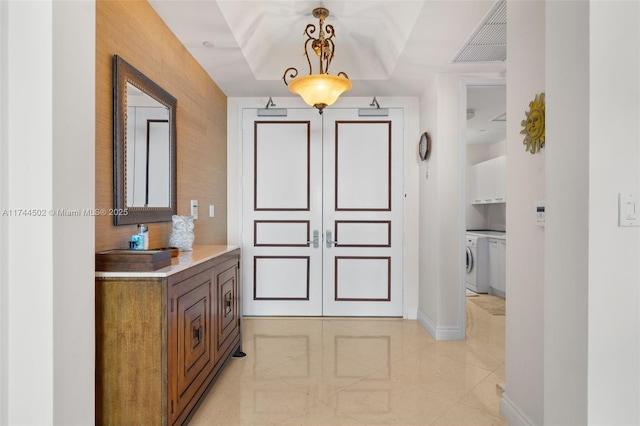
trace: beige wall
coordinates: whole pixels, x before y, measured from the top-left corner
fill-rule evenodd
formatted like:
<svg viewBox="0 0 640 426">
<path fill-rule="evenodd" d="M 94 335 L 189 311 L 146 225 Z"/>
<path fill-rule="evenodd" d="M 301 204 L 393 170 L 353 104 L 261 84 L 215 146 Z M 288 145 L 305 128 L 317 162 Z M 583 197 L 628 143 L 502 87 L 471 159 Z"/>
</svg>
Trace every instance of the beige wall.
<svg viewBox="0 0 640 426">
<path fill-rule="evenodd" d="M 196 199 L 199 203 L 199 218 L 195 223 L 195 244 L 226 244 L 227 213 L 226 118 L 226 97 L 145 0 L 115 1 L 98 0 L 96 4 L 96 209 L 113 207 L 112 74 L 112 57 L 117 54 L 158 84 L 177 99 L 177 180 L 178 214 L 189 215 L 189 200 Z M 114 227 L 112 216 L 97 216 L 96 221 L 96 251 L 127 247 L 129 236 L 137 231 L 135 225 Z M 168 245 L 171 223 L 150 223 L 150 248 Z M 209 204 L 215 205 L 215 218 L 208 218 Z"/>
</svg>

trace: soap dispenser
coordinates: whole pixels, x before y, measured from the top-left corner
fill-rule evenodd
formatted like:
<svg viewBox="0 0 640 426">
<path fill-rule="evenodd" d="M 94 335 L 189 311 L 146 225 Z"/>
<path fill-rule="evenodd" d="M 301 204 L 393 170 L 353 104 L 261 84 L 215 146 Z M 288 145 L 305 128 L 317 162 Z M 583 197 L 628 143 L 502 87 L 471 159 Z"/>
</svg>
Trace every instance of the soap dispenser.
<svg viewBox="0 0 640 426">
<path fill-rule="evenodd" d="M 138 234 L 141 235 L 143 243 L 142 245 L 142 249 L 147 250 L 149 249 L 149 237 L 148 226 L 144 224 L 139 224 L 138 227 Z"/>
</svg>

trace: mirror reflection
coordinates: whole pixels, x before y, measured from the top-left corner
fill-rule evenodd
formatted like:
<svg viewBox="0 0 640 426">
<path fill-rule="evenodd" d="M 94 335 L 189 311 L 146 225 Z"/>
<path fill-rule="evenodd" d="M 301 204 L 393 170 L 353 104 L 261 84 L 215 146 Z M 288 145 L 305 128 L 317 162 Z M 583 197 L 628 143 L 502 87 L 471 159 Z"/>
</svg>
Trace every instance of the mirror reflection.
<svg viewBox="0 0 640 426">
<path fill-rule="evenodd" d="M 176 112 L 177 102 L 175 98 L 154 82 L 117 55 L 113 59 L 114 81 L 114 210 L 127 213 L 114 216 L 114 225 L 120 225 L 169 221 L 176 212 Z"/>
<path fill-rule="evenodd" d="M 169 109 L 127 81 L 127 119 L 126 150 L 127 156 L 126 189 L 126 207 L 170 207 L 170 166 Z"/>
</svg>

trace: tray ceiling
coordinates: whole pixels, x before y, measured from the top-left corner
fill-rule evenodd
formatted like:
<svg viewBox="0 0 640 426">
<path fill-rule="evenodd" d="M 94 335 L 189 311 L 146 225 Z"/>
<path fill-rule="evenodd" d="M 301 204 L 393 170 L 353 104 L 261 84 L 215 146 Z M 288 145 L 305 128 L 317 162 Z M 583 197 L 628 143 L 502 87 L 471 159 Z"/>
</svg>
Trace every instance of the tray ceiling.
<svg viewBox="0 0 640 426">
<path fill-rule="evenodd" d="M 335 26 L 336 56 L 329 71 L 333 74 L 345 71 L 353 82 L 353 89 L 346 96 L 418 96 L 426 90 L 433 76 L 439 73 L 505 73 L 505 62 L 450 63 L 470 36 L 485 20 L 496 1 L 473 0 L 381 1 L 354 0 L 344 1 L 278 1 L 150 0 L 151 5 L 227 96 L 291 96 L 281 79 L 285 69 L 294 65 L 302 75 L 308 74 L 308 66 L 303 56 L 304 30 L 308 23 L 318 24 L 311 14 L 313 7 L 323 6 L 331 11 L 326 23 Z"/>
</svg>

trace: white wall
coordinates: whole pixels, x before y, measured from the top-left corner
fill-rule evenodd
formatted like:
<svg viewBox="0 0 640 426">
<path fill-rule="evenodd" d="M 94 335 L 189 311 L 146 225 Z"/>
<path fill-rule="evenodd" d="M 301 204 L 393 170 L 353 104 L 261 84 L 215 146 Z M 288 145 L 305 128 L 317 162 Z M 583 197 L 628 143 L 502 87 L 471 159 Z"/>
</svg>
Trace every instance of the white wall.
<svg viewBox="0 0 640 426">
<path fill-rule="evenodd" d="M 500 231 L 507 231 L 506 220 L 506 203 L 502 203 L 500 204 L 495 204 L 489 205 L 487 213 L 487 224 L 486 228 L 491 230 Z"/>
<path fill-rule="evenodd" d="M 461 89 L 460 76 L 456 74 L 441 74 L 436 77 L 431 87 L 422 97 L 420 115 L 423 129 L 432 133 L 432 152 L 427 164 L 421 165 L 420 190 L 420 300 L 418 319 L 428 332 L 437 339 L 458 340 L 465 338 L 464 311 L 462 305 L 463 253 L 464 204 L 465 200 L 463 175 L 464 165 L 464 154 L 461 141 Z M 425 178 L 427 167 L 429 168 L 429 178 Z"/>
<path fill-rule="evenodd" d="M 547 134 L 547 209 L 545 265 L 544 370 L 544 421 L 548 424 L 587 424 L 587 357 L 589 257 L 589 146 L 590 142 L 589 119 L 589 2 L 546 2 L 546 40 Z"/>
<path fill-rule="evenodd" d="M 3 283 L 8 283 L 8 239 L 7 235 L 8 227 L 8 217 L 0 215 L 0 425 L 8 425 L 8 373 L 9 369 L 7 340 L 8 336 L 8 286 Z M 6 142 L 8 138 L 7 120 L 8 116 L 8 97 L 6 93 L 8 88 L 8 63 L 7 59 L 8 37 L 8 2 L 0 2 L 0 209 L 4 209 L 8 204 L 8 164 L 8 146 Z"/>
<path fill-rule="evenodd" d="M 588 385 L 588 420 L 590 424 L 640 424 L 640 228 L 623 228 L 617 226 L 618 207 L 617 200 L 618 193 L 631 192 L 640 194 L 640 2 L 607 2 L 591 1 L 589 13 L 590 34 L 589 63 L 589 189 L 589 222 Z"/>
<path fill-rule="evenodd" d="M 0 417 L 1 424 L 91 424 L 94 420 L 94 218 L 59 218 L 48 215 L 51 208 L 92 208 L 94 204 L 95 144 L 95 14 L 93 2 L 28 2 L 12 1 L 2 3 L 2 20 L 3 44 L 0 50 L 2 107 L 0 118 L 1 139 L 0 152 L 3 167 L 1 209 L 15 212 L 0 223 L 2 322 L 0 341 L 2 347 Z M 18 214 L 14 209 L 29 209 L 33 215 Z"/>
<path fill-rule="evenodd" d="M 636 2 L 593 2 L 548 2 L 546 19 L 547 37 L 547 84 L 550 95 L 547 112 L 549 141 L 559 141 L 548 148 L 548 212 L 545 300 L 545 357 L 544 422 L 550 424 L 640 424 L 640 229 L 617 227 L 617 195 L 621 192 L 640 192 L 640 27 L 640 5 Z"/>
<path fill-rule="evenodd" d="M 419 305 L 418 318 L 420 322 L 433 336 L 437 335 L 439 304 L 438 291 L 440 268 L 440 254 L 437 234 L 439 215 L 438 185 L 439 177 L 439 159 L 441 155 L 438 115 L 438 106 L 437 77 L 432 83 L 420 100 L 420 131 L 427 131 L 431 134 L 432 144 L 430 158 L 420 164 L 419 179 L 419 210 L 420 214 L 419 231 Z"/>
<path fill-rule="evenodd" d="M 401 97 L 381 97 L 377 99 L 381 107 L 404 107 L 404 190 L 405 194 L 404 217 L 405 234 L 404 239 L 404 280 L 403 305 L 404 317 L 408 319 L 416 319 L 418 307 L 418 236 L 415 231 L 418 227 L 418 180 L 417 176 L 419 169 L 417 150 L 419 135 L 418 99 Z M 267 104 L 268 98 L 232 98 L 227 99 L 227 132 L 228 136 L 227 157 L 228 216 L 227 239 L 229 244 L 241 245 L 242 225 L 242 189 L 241 185 L 242 165 L 241 151 L 242 137 L 242 108 L 262 108 Z M 349 108 L 370 108 L 371 98 L 351 97 L 344 97 L 339 99 L 335 106 Z M 273 98 L 277 108 L 310 108 L 298 97 Z"/>
<path fill-rule="evenodd" d="M 51 180 L 53 209 L 78 209 L 95 208 L 95 0 L 77 1 L 54 1 L 53 14 L 53 166 Z M 53 423 L 60 425 L 85 425 L 94 422 L 95 388 L 95 298 L 94 285 L 95 219 L 91 217 L 53 217 L 53 277 Z"/>
<path fill-rule="evenodd" d="M 545 149 L 535 155 L 525 152 L 520 123 L 535 95 L 545 91 L 544 58 L 545 3 L 541 1 L 510 1 L 508 5 L 507 96 L 507 193 L 506 220 L 509 235 L 506 256 L 506 278 L 509 288 L 509 302 L 507 306 L 506 347 L 505 364 L 506 382 L 501 407 L 502 414 L 512 424 L 532 423 L 543 424 L 543 388 L 544 270 L 545 266 L 544 229 L 533 225 L 534 202 L 545 198 Z"/>
<path fill-rule="evenodd" d="M 465 180 L 466 160 L 466 146 L 463 133 L 466 121 L 466 96 L 467 86 L 480 85 L 504 85 L 504 79 L 495 74 L 479 75 L 443 74 L 436 76 L 422 96 L 420 102 L 420 116 L 421 128 L 432 133 L 432 155 L 420 168 L 420 298 L 418 318 L 427 331 L 438 340 L 460 340 L 465 338 L 465 314 L 464 235 L 466 228 L 465 214 L 467 201 Z"/>
<path fill-rule="evenodd" d="M 514 161 L 512 143 L 508 147 L 508 218 L 510 237 L 507 255 L 507 277 L 511 288 L 507 314 L 506 392 L 502 402 L 502 414 L 513 424 L 640 424 L 640 229 L 617 227 L 617 195 L 621 192 L 640 192 L 640 5 L 636 2 L 564 2 L 546 1 L 546 5 L 530 2 L 509 2 L 509 83 L 517 79 L 519 84 L 509 84 L 508 113 L 516 112 L 514 105 L 527 101 L 521 89 L 529 88 L 532 94 L 541 90 L 534 84 L 547 85 L 547 121 L 546 174 L 541 177 L 542 165 Z M 538 233 L 527 228 L 529 201 L 543 195 L 537 183 L 546 180 L 547 225 L 542 260 L 536 270 L 530 270 L 531 259 L 541 259 Z M 546 40 L 546 52 L 542 61 L 538 42 Z M 515 190 L 521 191 L 520 203 L 513 203 Z M 544 292 L 539 287 L 541 270 L 544 270 Z M 508 128 L 508 135 L 515 135 L 516 129 Z M 540 76 L 543 61 L 545 81 Z"/>
</svg>

